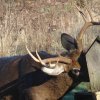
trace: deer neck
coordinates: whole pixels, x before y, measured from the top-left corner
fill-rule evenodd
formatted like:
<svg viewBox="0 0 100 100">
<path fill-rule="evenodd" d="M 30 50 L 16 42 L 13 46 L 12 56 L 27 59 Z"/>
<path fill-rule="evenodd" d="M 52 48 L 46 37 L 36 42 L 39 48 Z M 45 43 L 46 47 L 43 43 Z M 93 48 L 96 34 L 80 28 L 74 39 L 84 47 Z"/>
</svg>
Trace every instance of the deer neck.
<svg viewBox="0 0 100 100">
<path fill-rule="evenodd" d="M 60 75 L 55 78 L 54 78 L 50 80 L 50 84 L 52 84 L 52 88 L 53 86 L 55 91 L 52 92 L 56 92 L 55 93 L 58 98 L 60 96 L 61 97 L 69 88 L 72 84 L 72 78 L 70 77 L 69 76 L 67 73 L 64 73 Z"/>
<path fill-rule="evenodd" d="M 56 77 L 54 77 L 49 80 L 43 84 L 39 85 L 40 86 L 32 87 L 34 88 L 30 91 L 33 91 L 31 92 L 35 94 L 35 96 L 33 98 L 36 100 L 57 100 L 64 95 L 67 90 L 68 92 L 68 90 L 72 84 L 73 80 L 72 82 L 71 76 L 70 78 L 68 75 L 64 73 Z M 43 98 L 38 98 L 41 97 Z"/>
</svg>

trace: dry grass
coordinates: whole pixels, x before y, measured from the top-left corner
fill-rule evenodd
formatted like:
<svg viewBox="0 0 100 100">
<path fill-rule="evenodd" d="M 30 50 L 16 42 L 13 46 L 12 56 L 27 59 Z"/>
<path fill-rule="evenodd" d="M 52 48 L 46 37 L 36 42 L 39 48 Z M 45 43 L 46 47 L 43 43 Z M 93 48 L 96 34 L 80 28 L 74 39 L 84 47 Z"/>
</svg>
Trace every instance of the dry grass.
<svg viewBox="0 0 100 100">
<path fill-rule="evenodd" d="M 0 0 L 0 49 L 0 56 L 16 55 L 20 54 L 24 54 L 26 53 L 25 46 L 25 33 L 27 37 L 27 44 L 30 49 L 30 50 L 35 51 L 36 47 L 39 50 L 44 50 L 50 53 L 56 53 L 57 51 L 61 52 L 63 49 L 60 42 L 60 37 L 61 33 L 65 32 L 73 36 L 75 38 L 80 29 L 83 24 L 82 18 L 75 8 L 74 9 L 73 2 L 74 0 L 69 0 L 70 1 L 64 0 Z M 87 48 L 91 43 L 95 37 L 96 35 L 100 33 L 100 26 L 92 28 L 90 28 L 87 32 L 87 33 L 84 37 L 84 47 Z M 90 8 L 93 15 L 94 16 L 99 15 L 100 13 L 100 12 L 97 12 L 92 9 L 94 4 L 96 4 L 100 1 L 99 0 L 93 1 L 94 0 L 89 0 L 88 3 L 89 8 Z M 77 3 L 78 5 L 81 4 L 80 6 L 84 8 L 84 4 L 87 4 L 86 0 L 75 0 Z M 98 5 L 96 9 L 100 9 L 100 6 Z M 96 17 L 96 20 L 100 19 L 100 17 Z"/>
</svg>

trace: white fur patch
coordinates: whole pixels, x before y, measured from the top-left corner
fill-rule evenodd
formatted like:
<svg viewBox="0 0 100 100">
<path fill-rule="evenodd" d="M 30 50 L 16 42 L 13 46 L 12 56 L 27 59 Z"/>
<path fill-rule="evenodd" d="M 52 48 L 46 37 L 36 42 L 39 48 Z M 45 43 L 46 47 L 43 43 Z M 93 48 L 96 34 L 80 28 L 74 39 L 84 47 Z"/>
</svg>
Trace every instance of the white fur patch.
<svg viewBox="0 0 100 100">
<path fill-rule="evenodd" d="M 43 66 L 41 70 L 45 73 L 49 75 L 51 75 L 55 76 L 61 74 L 63 71 L 64 73 L 64 67 L 62 66 L 56 66 L 56 67 L 51 69 L 51 68 L 44 67 Z"/>
</svg>

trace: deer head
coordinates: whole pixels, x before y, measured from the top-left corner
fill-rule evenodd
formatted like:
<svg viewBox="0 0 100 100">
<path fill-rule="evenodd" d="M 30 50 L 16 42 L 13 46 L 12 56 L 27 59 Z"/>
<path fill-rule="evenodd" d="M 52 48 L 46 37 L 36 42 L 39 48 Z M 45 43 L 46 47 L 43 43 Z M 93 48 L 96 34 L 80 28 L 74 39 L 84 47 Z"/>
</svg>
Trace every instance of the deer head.
<svg viewBox="0 0 100 100">
<path fill-rule="evenodd" d="M 89 15 L 91 19 L 90 21 L 87 21 L 85 17 L 85 14 L 77 7 L 76 7 L 80 14 L 82 15 L 83 19 L 85 22 L 83 26 L 78 34 L 77 38 L 75 39 L 69 35 L 65 33 L 64 32 L 61 36 L 61 42 L 63 47 L 68 51 L 68 55 L 66 56 L 57 55 L 57 56 L 52 58 L 42 59 L 41 58 L 36 50 L 36 53 L 37 57 L 36 57 L 33 55 L 32 54 L 27 47 L 26 45 L 26 49 L 31 57 L 33 58 L 33 60 L 42 65 L 41 70 L 46 73 L 50 75 L 58 75 L 65 72 L 70 72 L 68 71 L 73 70 L 73 72 L 77 75 L 79 75 L 80 70 L 80 66 L 78 62 L 78 58 L 79 58 L 82 51 L 83 51 L 82 40 L 84 34 L 87 28 L 93 25 L 100 25 L 100 22 L 95 22 L 93 19 L 91 14 L 87 8 L 87 10 Z"/>
</svg>

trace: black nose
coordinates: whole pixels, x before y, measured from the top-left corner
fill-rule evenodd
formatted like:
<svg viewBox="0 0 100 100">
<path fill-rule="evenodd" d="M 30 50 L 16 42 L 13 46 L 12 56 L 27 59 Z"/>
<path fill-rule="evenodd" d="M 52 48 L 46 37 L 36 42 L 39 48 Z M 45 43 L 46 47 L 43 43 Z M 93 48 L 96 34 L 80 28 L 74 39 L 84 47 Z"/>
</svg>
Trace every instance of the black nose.
<svg viewBox="0 0 100 100">
<path fill-rule="evenodd" d="M 80 72 L 80 69 L 75 69 L 77 68 L 73 69 L 71 70 L 73 71 L 71 71 L 73 75 L 79 76 Z"/>
</svg>

